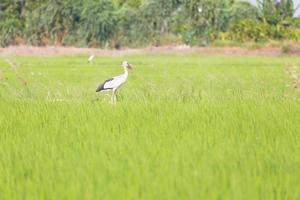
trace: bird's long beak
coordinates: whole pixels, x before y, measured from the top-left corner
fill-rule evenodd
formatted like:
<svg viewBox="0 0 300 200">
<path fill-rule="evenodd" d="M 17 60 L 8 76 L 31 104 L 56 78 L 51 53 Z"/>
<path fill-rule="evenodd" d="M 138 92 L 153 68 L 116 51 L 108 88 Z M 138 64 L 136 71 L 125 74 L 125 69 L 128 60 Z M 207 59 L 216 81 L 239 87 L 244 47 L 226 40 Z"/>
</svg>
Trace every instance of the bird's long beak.
<svg viewBox="0 0 300 200">
<path fill-rule="evenodd" d="M 133 70 L 132 65 L 128 64 L 128 69 L 132 70 L 132 68 Z"/>
</svg>

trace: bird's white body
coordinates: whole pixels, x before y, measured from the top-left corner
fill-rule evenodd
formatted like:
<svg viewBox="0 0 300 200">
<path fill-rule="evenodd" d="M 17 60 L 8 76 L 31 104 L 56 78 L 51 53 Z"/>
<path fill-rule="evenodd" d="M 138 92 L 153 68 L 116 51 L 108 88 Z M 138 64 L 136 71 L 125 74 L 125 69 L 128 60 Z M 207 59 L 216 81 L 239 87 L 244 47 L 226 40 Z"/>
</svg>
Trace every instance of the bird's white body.
<svg viewBox="0 0 300 200">
<path fill-rule="evenodd" d="M 121 85 L 123 85 L 125 83 L 128 77 L 128 73 L 127 68 L 124 68 L 124 74 L 117 76 L 113 77 L 112 79 L 105 82 L 103 86 L 104 90 L 101 91 L 117 90 Z"/>
<path fill-rule="evenodd" d="M 124 73 L 122 75 L 116 76 L 103 82 L 103 83 L 99 85 L 96 91 L 96 92 L 111 91 L 112 91 L 112 101 L 115 102 L 116 102 L 116 93 L 117 89 L 121 86 L 127 81 L 128 75 L 128 68 L 131 69 L 131 65 L 126 61 L 124 61 L 122 65 L 124 69 Z"/>
</svg>

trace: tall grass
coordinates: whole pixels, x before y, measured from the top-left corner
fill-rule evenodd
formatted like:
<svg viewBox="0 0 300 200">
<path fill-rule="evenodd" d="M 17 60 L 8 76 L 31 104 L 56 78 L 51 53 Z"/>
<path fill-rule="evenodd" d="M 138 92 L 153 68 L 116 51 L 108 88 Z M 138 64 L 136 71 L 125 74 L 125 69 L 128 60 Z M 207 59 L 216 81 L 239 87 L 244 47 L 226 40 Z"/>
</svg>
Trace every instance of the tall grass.
<svg viewBox="0 0 300 200">
<path fill-rule="evenodd" d="M 15 75 L 2 58 L 0 62 L 0 69 L 4 78 L 0 82 L 0 199 L 7 199 L 300 199 L 300 147 L 300 110 L 299 93 L 290 86 L 291 81 L 284 71 L 284 65 L 288 63 L 300 64 L 300 58 L 233 57 L 188 55 L 133 55 L 124 57 L 97 57 L 93 65 L 86 65 L 86 57 L 10 57 L 17 63 L 18 73 L 28 82 L 27 87 L 17 81 Z M 123 59 L 129 60 L 135 67 L 130 76 L 128 82 L 119 92 L 119 101 L 115 106 L 109 103 L 109 96 L 104 94 L 98 95 L 94 91 L 98 83 L 112 75 L 116 75 L 123 70 L 118 66 Z"/>
</svg>

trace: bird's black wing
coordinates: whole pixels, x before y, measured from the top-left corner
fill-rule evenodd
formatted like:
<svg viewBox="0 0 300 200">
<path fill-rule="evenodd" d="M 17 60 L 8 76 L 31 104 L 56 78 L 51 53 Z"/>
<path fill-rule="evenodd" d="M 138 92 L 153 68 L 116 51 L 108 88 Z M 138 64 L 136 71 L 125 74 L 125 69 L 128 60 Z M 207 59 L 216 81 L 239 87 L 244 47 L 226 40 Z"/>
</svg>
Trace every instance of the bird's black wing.
<svg viewBox="0 0 300 200">
<path fill-rule="evenodd" d="M 113 89 L 111 88 L 104 88 L 105 83 L 106 83 L 113 80 L 113 78 L 105 80 L 102 84 L 101 84 L 97 87 L 96 92 L 99 92 L 104 90 Z"/>
</svg>

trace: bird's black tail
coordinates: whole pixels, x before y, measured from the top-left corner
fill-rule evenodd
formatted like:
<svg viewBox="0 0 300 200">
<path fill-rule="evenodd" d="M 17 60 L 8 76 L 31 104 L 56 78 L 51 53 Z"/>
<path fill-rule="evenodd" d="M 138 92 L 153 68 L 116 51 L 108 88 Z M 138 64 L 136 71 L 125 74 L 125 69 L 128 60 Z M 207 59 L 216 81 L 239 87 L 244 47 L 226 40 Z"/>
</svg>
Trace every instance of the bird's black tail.
<svg viewBox="0 0 300 200">
<path fill-rule="evenodd" d="M 96 90 L 96 92 L 100 92 L 100 91 L 104 90 L 104 85 L 106 83 L 104 83 L 100 85 L 99 85 Z"/>
<path fill-rule="evenodd" d="M 111 79 L 105 80 L 104 82 L 97 87 L 96 92 L 99 92 L 105 90 L 110 89 L 112 88 L 104 88 L 105 83 L 110 81 L 114 79 L 113 78 Z"/>
</svg>

